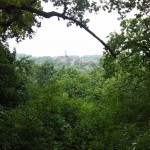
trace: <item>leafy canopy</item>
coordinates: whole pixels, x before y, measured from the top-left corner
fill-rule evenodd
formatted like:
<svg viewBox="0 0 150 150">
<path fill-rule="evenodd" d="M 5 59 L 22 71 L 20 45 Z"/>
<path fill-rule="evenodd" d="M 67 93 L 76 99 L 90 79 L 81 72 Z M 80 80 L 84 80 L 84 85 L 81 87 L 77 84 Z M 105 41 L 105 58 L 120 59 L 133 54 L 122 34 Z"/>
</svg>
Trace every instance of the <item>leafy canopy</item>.
<svg viewBox="0 0 150 150">
<path fill-rule="evenodd" d="M 13 38 L 13 37 L 17 38 L 17 40 L 23 39 L 27 37 L 31 37 L 34 32 L 32 27 L 35 26 L 40 27 L 41 23 L 40 21 L 43 17 L 47 18 L 56 17 L 68 20 L 67 25 L 69 26 L 73 24 L 74 23 L 78 25 L 82 26 L 82 24 L 86 26 L 86 25 L 89 21 L 89 19 L 86 19 L 84 15 L 88 12 L 91 13 L 95 10 L 95 12 L 99 10 L 99 8 L 94 1 L 92 2 L 88 0 L 71 0 L 73 1 L 67 0 L 49 0 L 51 1 L 45 0 L 10 0 L 4 1 L 6 0 L 1 0 L 0 3 L 0 30 L 2 34 L 1 38 L 4 42 L 7 38 Z M 58 8 L 63 11 L 61 13 L 52 11 L 48 12 L 44 12 L 43 10 L 42 3 L 46 2 L 48 6 L 51 2 L 55 8 Z"/>
</svg>

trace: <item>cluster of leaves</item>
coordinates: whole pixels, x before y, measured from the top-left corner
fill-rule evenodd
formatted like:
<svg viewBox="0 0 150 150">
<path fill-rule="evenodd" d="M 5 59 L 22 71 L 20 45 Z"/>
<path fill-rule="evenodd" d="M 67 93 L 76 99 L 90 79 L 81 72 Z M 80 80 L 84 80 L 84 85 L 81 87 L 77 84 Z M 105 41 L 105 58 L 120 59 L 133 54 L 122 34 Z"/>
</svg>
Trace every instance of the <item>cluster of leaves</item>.
<svg viewBox="0 0 150 150">
<path fill-rule="evenodd" d="M 72 0 L 74 1 L 66 0 L 49 0 L 51 1 L 45 0 L 10 0 L 4 1 L 6 0 L 1 0 L 0 3 L 0 31 L 2 34 L 0 38 L 0 40 L 5 41 L 9 38 L 16 38 L 17 42 L 28 37 L 31 39 L 34 33 L 33 27 L 35 26 L 40 27 L 41 25 L 41 21 L 40 21 L 42 17 L 49 18 L 55 16 L 59 18 L 67 19 L 68 21 L 67 26 L 69 26 L 75 23 L 75 19 L 76 20 L 82 24 L 86 25 L 89 21 L 90 20 L 84 17 L 87 12 L 92 13 L 93 11 L 97 12 L 99 10 L 99 6 L 95 5 L 98 3 L 94 2 L 91 2 L 87 0 Z M 47 13 L 41 10 L 43 9 L 41 5 L 43 2 L 47 3 L 49 2 L 53 4 L 54 7 L 60 10 L 62 10 L 62 13 L 51 11 Z"/>
<path fill-rule="evenodd" d="M 148 0 L 132 0 L 134 1 L 126 0 L 127 1 L 119 0 L 113 0 L 105 1 L 101 0 L 105 3 L 104 8 L 109 10 L 110 13 L 113 10 L 117 10 L 121 17 L 120 19 L 121 19 L 125 18 L 127 14 L 134 11 L 136 12 L 135 15 L 137 17 L 144 17 L 148 15 L 150 11 L 150 1 Z"/>
<path fill-rule="evenodd" d="M 86 25 L 90 20 L 89 19 L 85 19 L 85 14 L 89 12 L 89 13 L 96 12 L 99 10 L 99 7 L 98 7 L 96 2 L 94 1 L 90 2 L 92 1 L 86 0 L 64 0 L 66 1 L 62 0 L 51 0 L 52 3 L 53 1 L 53 6 L 57 8 L 59 8 L 64 7 L 64 11 L 63 13 L 68 16 L 75 19 L 80 21 L 81 22 Z M 74 23 L 73 21 L 69 21 L 67 24 L 67 26 L 69 26 L 73 24 Z"/>
<path fill-rule="evenodd" d="M 2 34 L 0 38 L 0 40 L 5 41 L 9 38 L 16 38 L 17 41 L 21 41 L 19 40 L 24 39 L 27 37 L 31 38 L 34 32 L 32 28 L 32 26 L 39 26 L 39 22 L 37 19 L 35 14 L 30 13 L 26 11 L 21 10 L 21 6 L 26 5 L 34 5 L 32 6 L 41 10 L 42 9 L 40 3 L 42 2 L 38 1 L 37 0 L 36 4 L 32 4 L 32 1 L 18 0 L 9 0 L 7 1 L 4 0 L 0 1 L 0 9 L 4 11 L 0 11 L 0 31 Z"/>
<path fill-rule="evenodd" d="M 108 42 L 115 51 L 116 49 L 118 53 L 124 53 L 124 55 L 129 56 L 133 54 L 137 55 L 141 55 L 139 57 L 143 58 L 146 62 L 147 61 L 150 59 L 150 48 L 149 50 L 150 44 L 150 27 L 149 23 L 150 19 L 150 16 L 147 17 L 142 19 L 141 18 L 137 18 L 124 20 L 121 22 L 121 33 L 117 33 L 115 32 L 110 34 L 109 38 L 111 39 Z"/>
</svg>

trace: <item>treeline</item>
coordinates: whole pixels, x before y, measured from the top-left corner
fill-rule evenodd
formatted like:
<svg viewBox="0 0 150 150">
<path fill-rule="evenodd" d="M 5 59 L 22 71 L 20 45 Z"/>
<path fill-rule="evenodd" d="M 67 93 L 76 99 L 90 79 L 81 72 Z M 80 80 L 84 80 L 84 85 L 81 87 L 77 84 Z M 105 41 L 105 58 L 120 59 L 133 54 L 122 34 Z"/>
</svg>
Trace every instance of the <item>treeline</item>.
<svg viewBox="0 0 150 150">
<path fill-rule="evenodd" d="M 91 70 L 94 66 L 96 66 L 101 63 L 100 61 L 101 55 L 88 55 L 80 56 L 74 55 L 66 56 L 68 55 L 64 56 L 59 56 L 53 57 L 49 56 L 35 57 L 30 55 L 22 54 L 16 54 L 17 61 L 18 60 L 22 59 L 20 58 L 28 57 L 28 59 L 30 59 L 34 60 L 37 64 L 41 64 L 45 62 L 53 63 L 55 66 L 56 67 L 60 67 L 64 66 L 69 67 L 75 67 L 79 69 L 81 71 L 83 71 L 87 72 Z"/>
<path fill-rule="evenodd" d="M 150 120 L 149 116 L 150 112 L 150 79 L 150 68 L 149 62 L 142 63 L 138 57 L 131 56 L 130 59 L 122 59 L 122 56 L 115 60 L 107 55 L 104 55 L 101 61 L 103 62 L 103 67 L 98 65 L 89 72 L 83 72 L 74 67 L 55 67 L 55 65 L 47 61 L 41 64 L 38 64 L 31 60 L 23 58 L 19 60 L 16 60 L 15 52 L 11 54 L 7 47 L 1 44 L 0 75 L 0 128 L 0 149 L 15 150 L 26 149 L 30 150 L 53 149 L 63 150 L 96 149 L 96 150 L 113 149 L 123 150 L 132 149 L 144 150 L 149 149 L 150 137 Z"/>
</svg>

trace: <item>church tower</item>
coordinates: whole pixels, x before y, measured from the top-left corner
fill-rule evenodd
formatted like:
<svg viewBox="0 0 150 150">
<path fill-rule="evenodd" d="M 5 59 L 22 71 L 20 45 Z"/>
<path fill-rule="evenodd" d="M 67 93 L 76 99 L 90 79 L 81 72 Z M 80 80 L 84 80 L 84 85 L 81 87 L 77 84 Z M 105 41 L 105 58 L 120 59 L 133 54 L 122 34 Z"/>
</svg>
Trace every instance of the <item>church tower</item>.
<svg viewBox="0 0 150 150">
<path fill-rule="evenodd" d="M 67 51 L 65 49 L 65 57 L 67 57 Z"/>
</svg>

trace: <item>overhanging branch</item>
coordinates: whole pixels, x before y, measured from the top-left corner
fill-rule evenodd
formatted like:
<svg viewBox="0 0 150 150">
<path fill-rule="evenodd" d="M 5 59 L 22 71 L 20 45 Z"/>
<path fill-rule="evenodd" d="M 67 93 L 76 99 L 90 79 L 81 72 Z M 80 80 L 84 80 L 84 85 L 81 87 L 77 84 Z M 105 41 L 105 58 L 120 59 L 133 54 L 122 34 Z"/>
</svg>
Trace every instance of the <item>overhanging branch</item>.
<svg viewBox="0 0 150 150">
<path fill-rule="evenodd" d="M 116 58 L 116 55 L 110 47 L 94 33 L 87 27 L 79 21 L 71 17 L 66 16 L 64 13 L 59 13 L 54 11 L 50 12 L 45 12 L 28 6 L 22 6 L 21 9 L 29 12 L 34 13 L 45 18 L 57 17 L 61 18 L 65 20 L 68 20 L 72 21 L 79 26 L 84 29 L 95 38 L 107 49 L 114 58 Z"/>
</svg>

